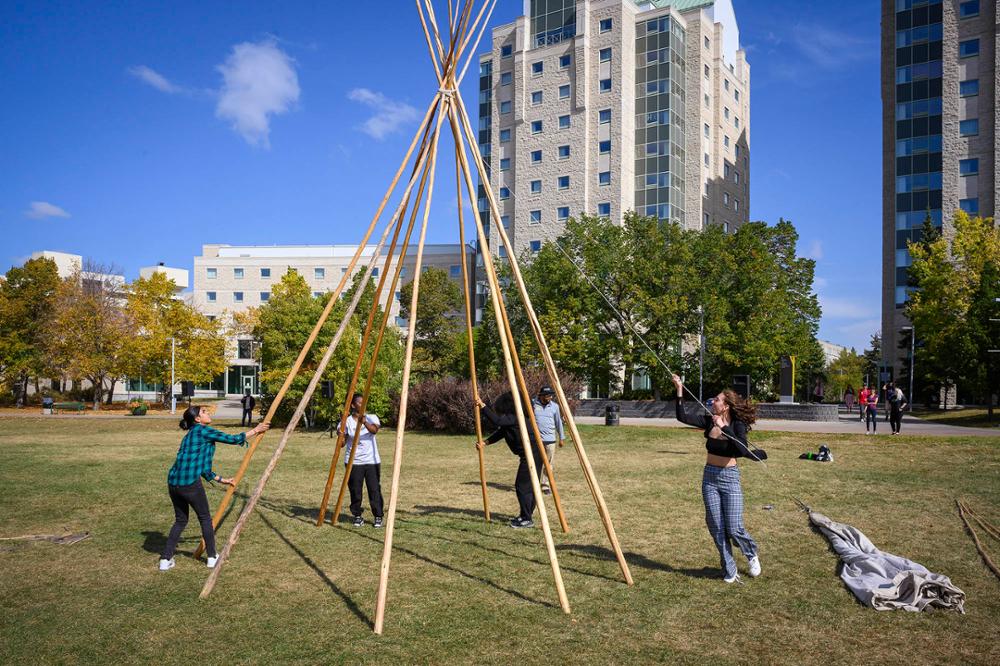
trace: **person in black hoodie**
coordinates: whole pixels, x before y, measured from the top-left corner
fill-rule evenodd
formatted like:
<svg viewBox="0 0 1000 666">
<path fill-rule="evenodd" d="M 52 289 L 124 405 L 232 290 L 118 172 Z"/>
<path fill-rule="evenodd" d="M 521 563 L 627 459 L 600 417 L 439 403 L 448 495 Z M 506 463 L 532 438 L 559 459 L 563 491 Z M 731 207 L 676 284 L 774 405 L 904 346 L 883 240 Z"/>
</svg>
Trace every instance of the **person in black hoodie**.
<svg viewBox="0 0 1000 666">
<path fill-rule="evenodd" d="M 739 578 L 735 561 L 732 554 L 732 540 L 736 543 L 749 562 L 749 575 L 754 578 L 762 574 L 757 545 L 743 524 L 743 495 L 737 459 L 741 457 L 762 461 L 767 459 L 767 453 L 755 447 L 751 450 L 747 441 L 747 433 L 756 419 L 756 408 L 730 389 L 726 389 L 709 401 L 711 412 L 691 415 L 683 407 L 683 385 L 679 376 L 673 374 L 672 379 L 677 391 L 676 418 L 682 423 L 702 429 L 706 438 L 707 457 L 702 480 L 702 491 L 706 514 L 706 524 L 719 552 L 725 583 L 733 583 Z"/>
<path fill-rule="evenodd" d="M 530 471 L 519 428 L 515 408 L 514 397 L 509 390 L 495 400 L 492 408 L 480 399 L 479 404 L 481 410 L 497 429 L 485 442 L 486 446 L 502 439 L 506 442 L 511 452 L 519 458 L 519 464 L 515 480 L 515 489 L 520 511 L 519 516 L 510 521 L 510 527 L 517 529 L 534 527 L 532 517 L 536 506 L 536 502 L 532 487 Z M 540 477 L 543 472 L 543 466 L 538 445 L 529 427 L 530 447 L 534 460 L 536 472 Z M 528 418 L 528 408 L 524 408 L 526 423 Z M 483 445 L 477 441 L 476 446 L 481 449 Z"/>
</svg>

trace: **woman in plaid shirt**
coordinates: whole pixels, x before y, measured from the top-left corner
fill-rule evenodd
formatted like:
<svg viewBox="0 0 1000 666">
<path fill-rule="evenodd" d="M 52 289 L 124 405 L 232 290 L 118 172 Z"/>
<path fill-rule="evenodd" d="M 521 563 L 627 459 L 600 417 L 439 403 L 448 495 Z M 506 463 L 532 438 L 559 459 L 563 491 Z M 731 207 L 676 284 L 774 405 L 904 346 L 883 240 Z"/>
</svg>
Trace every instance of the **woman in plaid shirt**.
<svg viewBox="0 0 1000 666">
<path fill-rule="evenodd" d="M 171 529 L 159 563 L 159 570 L 165 571 L 175 567 L 174 555 L 180 536 L 188 523 L 189 507 L 193 507 L 201 525 L 202 535 L 206 545 L 207 566 L 212 569 L 217 561 L 214 530 L 205 490 L 198 477 L 211 481 L 217 481 L 227 485 L 233 485 L 232 478 L 224 478 L 212 471 L 212 465 L 216 442 L 245 446 L 247 438 L 268 430 L 269 424 L 261 423 L 251 430 L 238 435 L 228 435 L 208 426 L 212 420 L 208 410 L 198 406 L 192 406 L 185 411 L 179 425 L 181 429 L 188 431 L 183 439 L 175 461 L 168 473 L 168 491 L 175 510 L 175 522 Z"/>
</svg>

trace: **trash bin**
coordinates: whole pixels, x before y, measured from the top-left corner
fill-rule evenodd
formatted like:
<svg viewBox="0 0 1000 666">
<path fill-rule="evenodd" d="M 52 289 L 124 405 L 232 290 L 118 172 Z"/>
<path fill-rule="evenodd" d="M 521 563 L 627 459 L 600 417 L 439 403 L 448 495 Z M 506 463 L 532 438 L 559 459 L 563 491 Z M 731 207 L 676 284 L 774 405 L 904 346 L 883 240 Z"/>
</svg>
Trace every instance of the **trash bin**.
<svg viewBox="0 0 1000 666">
<path fill-rule="evenodd" d="M 53 398 L 49 397 L 44 397 L 42 400 L 42 414 L 52 414 L 54 402 Z"/>
<path fill-rule="evenodd" d="M 610 403 L 605 406 L 605 426 L 615 426 L 619 425 L 619 414 L 620 408 L 618 404 Z"/>
</svg>

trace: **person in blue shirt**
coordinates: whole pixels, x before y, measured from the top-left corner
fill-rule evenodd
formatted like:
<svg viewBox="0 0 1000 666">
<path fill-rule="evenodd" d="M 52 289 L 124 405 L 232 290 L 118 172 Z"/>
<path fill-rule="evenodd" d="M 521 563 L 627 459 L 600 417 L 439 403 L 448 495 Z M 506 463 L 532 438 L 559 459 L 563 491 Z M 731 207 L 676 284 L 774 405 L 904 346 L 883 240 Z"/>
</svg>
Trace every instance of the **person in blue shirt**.
<svg viewBox="0 0 1000 666">
<path fill-rule="evenodd" d="M 555 392 L 550 386 L 545 385 L 540 388 L 536 399 L 532 400 L 532 405 L 536 421 L 549 464 L 554 474 L 554 460 L 557 441 L 559 446 L 563 446 L 564 434 L 562 418 L 559 406 L 553 399 Z M 541 489 L 544 494 L 551 494 L 550 482 L 547 474 L 541 474 Z"/>
<path fill-rule="evenodd" d="M 247 438 L 266 431 L 270 426 L 265 423 L 258 424 L 255 428 L 239 435 L 229 435 L 208 426 L 212 420 L 210 412 L 201 406 L 190 406 L 183 414 L 179 427 L 187 432 L 182 441 L 174 463 L 167 475 L 168 491 L 175 513 L 175 519 L 159 561 L 159 570 L 165 571 L 175 567 L 174 556 L 180 537 L 188 522 L 190 507 L 194 509 L 201 525 L 202 535 L 206 545 L 207 566 L 213 569 L 217 561 L 215 535 L 206 494 L 199 477 L 211 482 L 217 481 L 226 485 L 233 485 L 232 478 L 225 478 L 211 470 L 216 442 L 245 446 Z"/>
</svg>

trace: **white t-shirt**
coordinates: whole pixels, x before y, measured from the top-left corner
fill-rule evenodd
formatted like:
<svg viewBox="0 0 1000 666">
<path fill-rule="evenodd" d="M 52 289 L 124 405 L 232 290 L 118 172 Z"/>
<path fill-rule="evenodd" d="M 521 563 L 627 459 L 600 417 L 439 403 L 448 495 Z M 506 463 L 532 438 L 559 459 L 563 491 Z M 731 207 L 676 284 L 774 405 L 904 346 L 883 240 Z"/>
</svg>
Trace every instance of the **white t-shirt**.
<svg viewBox="0 0 1000 666">
<path fill-rule="evenodd" d="M 366 427 L 362 427 L 358 442 L 358 451 L 354 460 L 354 465 L 371 464 L 381 464 L 375 434 L 371 433 Z M 344 465 L 346 465 L 351 453 L 356 425 L 356 418 L 350 414 L 345 421 L 346 428 Z M 377 416 L 373 414 L 367 414 L 365 420 L 369 423 L 380 426 L 380 422 Z"/>
</svg>

